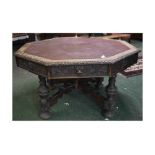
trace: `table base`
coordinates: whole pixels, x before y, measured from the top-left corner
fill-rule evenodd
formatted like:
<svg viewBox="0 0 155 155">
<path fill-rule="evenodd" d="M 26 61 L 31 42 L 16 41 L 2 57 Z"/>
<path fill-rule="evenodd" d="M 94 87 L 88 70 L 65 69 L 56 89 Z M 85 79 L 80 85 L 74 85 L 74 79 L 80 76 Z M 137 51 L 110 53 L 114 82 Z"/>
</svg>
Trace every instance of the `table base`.
<svg viewBox="0 0 155 155">
<path fill-rule="evenodd" d="M 57 101 L 57 100 L 63 96 L 63 94 L 69 93 L 73 89 L 80 89 L 84 93 L 89 95 L 97 102 L 100 107 L 102 111 L 101 112 L 102 115 L 107 118 L 111 118 L 114 116 L 116 109 L 116 102 L 115 100 L 117 92 L 116 89 L 115 83 L 116 75 L 111 76 L 113 77 L 109 77 L 109 82 L 106 88 L 106 95 L 105 97 L 98 92 L 99 89 L 103 82 L 104 78 L 92 78 L 72 79 L 66 79 L 48 80 L 47 78 L 40 76 L 38 76 L 40 85 L 39 86 L 38 91 L 40 98 L 40 118 L 43 119 L 49 119 L 50 117 L 50 113 L 49 111 L 51 106 L 53 106 Z M 55 90 L 53 89 L 58 89 L 58 91 L 50 97 L 49 94 L 50 90 Z"/>
</svg>

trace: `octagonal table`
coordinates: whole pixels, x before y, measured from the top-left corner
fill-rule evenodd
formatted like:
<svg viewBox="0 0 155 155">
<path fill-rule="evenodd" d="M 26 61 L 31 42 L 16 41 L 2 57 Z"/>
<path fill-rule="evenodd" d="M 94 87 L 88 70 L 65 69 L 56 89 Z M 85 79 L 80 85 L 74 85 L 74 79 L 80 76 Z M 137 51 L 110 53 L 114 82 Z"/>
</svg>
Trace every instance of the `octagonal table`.
<svg viewBox="0 0 155 155">
<path fill-rule="evenodd" d="M 38 75 L 40 83 L 39 89 L 40 103 L 41 104 L 40 117 L 43 119 L 48 119 L 50 116 L 49 110 L 51 106 L 56 100 L 71 89 L 74 88 L 79 88 L 79 85 L 87 87 L 89 82 L 92 81 L 96 82 L 94 89 L 97 89 L 100 85 L 102 81 L 104 76 L 109 76 L 109 83 L 106 89 L 107 96 L 103 104 L 101 107 L 103 116 L 111 118 L 113 116 L 116 110 L 116 100 L 115 102 L 116 90 L 115 81 L 117 73 L 122 71 L 137 62 L 139 50 L 130 44 L 124 41 L 118 40 L 105 39 L 97 38 L 79 38 L 66 37 L 62 38 L 56 38 L 47 40 L 28 43 L 21 47 L 15 54 L 17 66 L 27 70 L 37 75 Z M 53 89 L 56 84 L 63 83 L 63 87 L 59 87 L 59 91 L 49 98 L 49 89 Z"/>
</svg>

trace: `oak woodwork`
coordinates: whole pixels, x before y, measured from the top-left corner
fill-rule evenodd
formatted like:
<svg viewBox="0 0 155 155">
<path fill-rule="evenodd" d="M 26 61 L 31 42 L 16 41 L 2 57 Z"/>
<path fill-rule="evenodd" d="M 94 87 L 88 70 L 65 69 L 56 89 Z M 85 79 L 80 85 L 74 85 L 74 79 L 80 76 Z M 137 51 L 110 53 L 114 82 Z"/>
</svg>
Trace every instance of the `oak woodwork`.
<svg viewBox="0 0 155 155">
<path fill-rule="evenodd" d="M 16 55 L 16 60 L 17 66 L 27 70 L 39 76 L 39 80 L 40 84 L 38 91 L 39 92 L 41 108 L 40 113 L 40 117 L 43 119 L 48 119 L 50 116 L 49 110 L 52 105 L 56 103 L 59 98 L 63 96 L 63 94 L 70 92 L 73 89 L 79 89 L 85 92 L 90 94 L 95 97 L 97 101 L 102 101 L 101 109 L 104 116 L 109 118 L 113 117 L 116 109 L 116 97 L 117 93 L 115 83 L 117 73 L 121 72 L 132 65 L 137 62 L 138 58 L 138 53 L 141 51 L 128 43 L 124 41 L 107 39 L 91 38 L 65 38 L 56 38 L 42 41 L 38 41 L 26 44 L 17 51 Z M 102 84 L 104 76 L 109 76 L 109 83 L 106 88 L 107 96 L 103 102 L 102 97 L 96 93 Z M 57 89 L 56 93 L 49 98 L 49 90 L 53 90 Z"/>
</svg>

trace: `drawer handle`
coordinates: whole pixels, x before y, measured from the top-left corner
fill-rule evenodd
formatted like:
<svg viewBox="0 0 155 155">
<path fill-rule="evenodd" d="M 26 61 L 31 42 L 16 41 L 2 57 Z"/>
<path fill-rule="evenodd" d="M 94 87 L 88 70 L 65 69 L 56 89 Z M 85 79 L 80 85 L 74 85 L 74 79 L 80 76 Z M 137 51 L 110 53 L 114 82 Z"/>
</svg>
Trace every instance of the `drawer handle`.
<svg viewBox="0 0 155 155">
<path fill-rule="evenodd" d="M 76 73 L 78 74 L 82 74 L 82 71 L 79 69 L 77 69 Z"/>
</svg>

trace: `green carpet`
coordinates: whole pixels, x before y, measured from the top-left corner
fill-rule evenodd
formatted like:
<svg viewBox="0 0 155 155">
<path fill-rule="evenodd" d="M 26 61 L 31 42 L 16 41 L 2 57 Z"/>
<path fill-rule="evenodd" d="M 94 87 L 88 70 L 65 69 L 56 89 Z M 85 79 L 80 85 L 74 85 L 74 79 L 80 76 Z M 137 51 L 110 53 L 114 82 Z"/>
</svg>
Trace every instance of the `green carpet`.
<svg viewBox="0 0 155 155">
<path fill-rule="evenodd" d="M 37 94 L 38 82 L 38 77 L 35 75 L 27 71 L 17 67 L 14 56 L 13 57 L 13 120 L 41 120 L 38 115 L 39 107 L 39 98 Z M 100 109 L 91 98 L 85 95 L 81 91 L 75 90 L 70 93 L 65 95 L 61 98 L 58 101 L 51 109 L 51 120 L 104 120 L 105 118 L 100 114 Z M 116 81 L 116 85 L 118 89 L 117 101 L 118 107 L 118 112 L 116 116 L 111 120 L 142 120 L 142 75 L 137 76 L 128 78 L 125 77 L 120 74 L 118 74 Z M 108 80 L 106 77 L 103 85 L 106 86 Z M 104 90 L 104 87 L 100 89 L 101 94 Z M 137 45 L 141 47 L 141 44 L 133 42 Z M 14 46 L 14 52 L 16 49 Z"/>
</svg>

